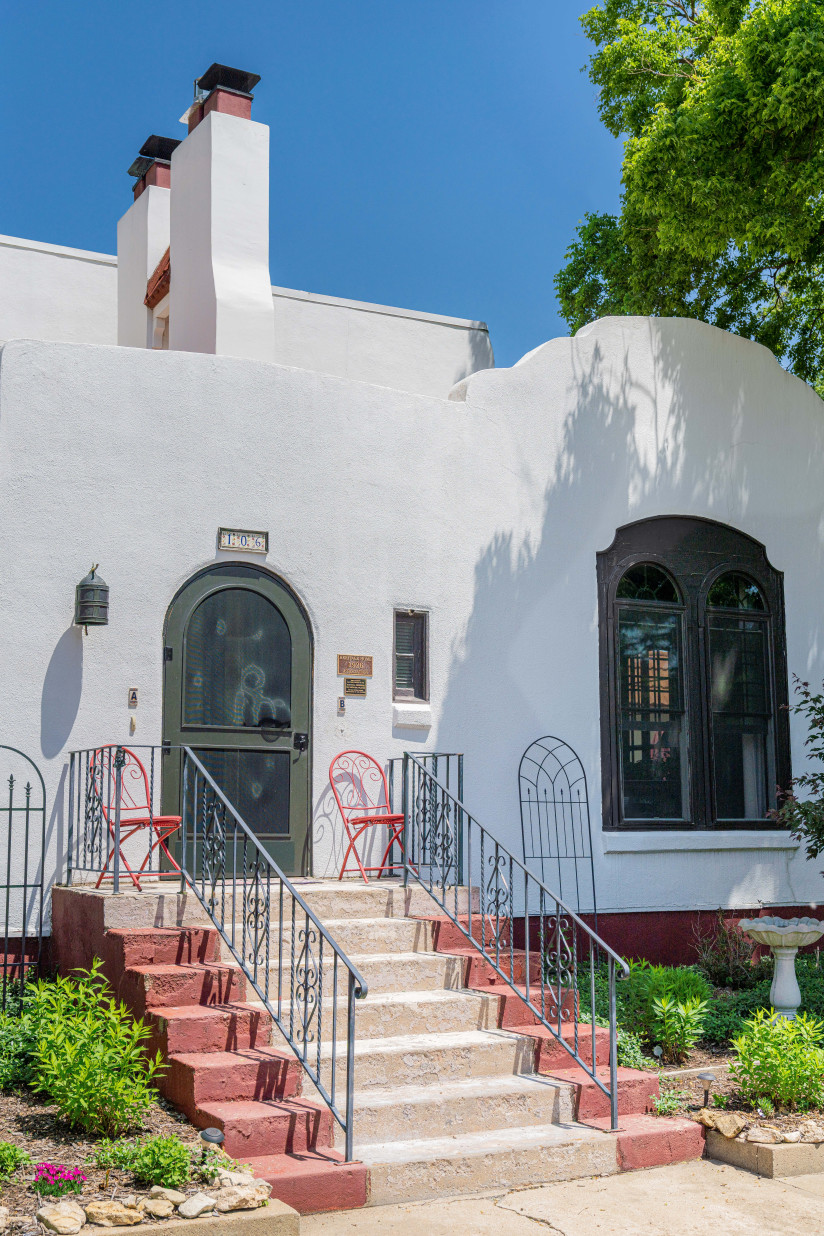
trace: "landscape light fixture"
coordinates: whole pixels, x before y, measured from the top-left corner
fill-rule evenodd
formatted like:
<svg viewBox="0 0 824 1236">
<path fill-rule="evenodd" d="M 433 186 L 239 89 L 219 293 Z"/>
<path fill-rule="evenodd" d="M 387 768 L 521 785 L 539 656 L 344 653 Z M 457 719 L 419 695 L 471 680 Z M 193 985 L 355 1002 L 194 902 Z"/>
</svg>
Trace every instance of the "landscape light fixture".
<svg viewBox="0 0 824 1236">
<path fill-rule="evenodd" d="M 219 1128 L 212 1127 L 201 1130 L 200 1137 L 202 1145 L 202 1160 L 205 1161 L 206 1153 L 210 1147 L 220 1148 L 224 1141 L 224 1134 Z"/>
<path fill-rule="evenodd" d="M 698 1073 L 698 1079 L 704 1082 L 704 1095 L 703 1106 L 706 1108 L 709 1102 L 710 1087 L 717 1079 L 715 1074 L 709 1071 Z"/>
</svg>

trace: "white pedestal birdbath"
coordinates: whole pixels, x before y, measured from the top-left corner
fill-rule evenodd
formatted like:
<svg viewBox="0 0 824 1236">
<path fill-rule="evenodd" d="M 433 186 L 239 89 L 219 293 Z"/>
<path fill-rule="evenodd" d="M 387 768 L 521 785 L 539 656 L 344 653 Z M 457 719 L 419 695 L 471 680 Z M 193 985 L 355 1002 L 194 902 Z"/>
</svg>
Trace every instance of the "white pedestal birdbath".
<svg viewBox="0 0 824 1236">
<path fill-rule="evenodd" d="M 801 1001 L 801 995 L 795 971 L 795 958 L 799 948 L 812 944 L 824 934 L 824 921 L 807 918 L 785 920 L 781 918 L 762 917 L 754 919 L 746 919 L 739 922 L 740 929 L 758 944 L 766 945 L 771 948 L 775 961 L 774 973 L 770 993 L 771 1004 L 777 1013 L 789 1019 L 794 1019 Z"/>
</svg>

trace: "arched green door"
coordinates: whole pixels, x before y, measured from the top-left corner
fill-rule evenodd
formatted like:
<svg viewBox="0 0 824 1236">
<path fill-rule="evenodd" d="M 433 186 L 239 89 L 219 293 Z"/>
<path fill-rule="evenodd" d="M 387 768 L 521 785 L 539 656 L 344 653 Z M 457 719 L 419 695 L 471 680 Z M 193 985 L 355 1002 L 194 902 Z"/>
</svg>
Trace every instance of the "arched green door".
<svg viewBox="0 0 824 1236">
<path fill-rule="evenodd" d="M 168 612 L 165 631 L 164 740 L 171 748 L 164 758 L 164 812 L 180 813 L 181 744 L 191 748 L 247 824 L 287 874 L 305 874 L 310 868 L 311 636 L 305 615 L 291 592 L 275 578 L 249 565 L 226 563 L 199 574 L 179 591 Z"/>
</svg>

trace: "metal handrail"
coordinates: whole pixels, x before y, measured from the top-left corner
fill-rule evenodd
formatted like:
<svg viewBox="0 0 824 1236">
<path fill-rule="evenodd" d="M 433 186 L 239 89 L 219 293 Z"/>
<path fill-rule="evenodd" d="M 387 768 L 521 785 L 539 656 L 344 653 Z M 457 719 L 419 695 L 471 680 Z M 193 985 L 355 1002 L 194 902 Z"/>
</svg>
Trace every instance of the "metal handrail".
<svg viewBox="0 0 824 1236">
<path fill-rule="evenodd" d="M 404 854 L 404 885 L 412 878 L 423 887 L 495 972 L 512 987 L 538 1019 L 610 1100 L 611 1128 L 617 1129 L 617 1080 L 616 965 L 627 976 L 630 968 L 586 923 L 485 829 L 454 794 L 413 753 L 405 752 L 403 772 Z M 607 959 L 609 1048 L 606 1085 L 598 1075 L 596 1044 L 596 1004 L 595 973 L 601 954 Z M 579 938 L 588 945 L 591 1007 L 591 1065 L 581 1056 L 578 1001 Z M 460 885 L 468 885 L 468 911 L 460 912 Z M 523 953 L 524 985 L 517 981 L 516 957 Z M 537 942 L 539 978 L 533 979 L 534 938 Z M 523 917 L 523 948 L 515 945 Z M 564 1028 L 572 1024 L 571 1044 L 563 1035 Z M 477 886 L 479 910 L 473 910 L 473 891 Z M 516 901 L 516 880 L 523 911 Z"/>
<path fill-rule="evenodd" d="M 29 769 L 22 787 L 23 801 L 14 797 L 22 779 L 11 771 L 5 781 L 7 795 L 0 803 L 0 820 L 6 823 L 4 879 L 0 875 L 0 895 L 5 897 L 2 924 L 3 954 L 0 984 L 0 1011 L 20 1013 L 32 973 L 39 973 L 43 956 L 46 841 L 46 792 L 43 777 L 37 765 L 25 752 L 5 744 L 0 744 L 0 752 L 6 752 L 34 770 L 36 782 Z M 15 962 L 13 949 L 19 938 L 19 960 Z M 23 879 L 12 879 L 13 869 Z M 36 938 L 36 955 L 29 952 L 33 946 Z"/>
<path fill-rule="evenodd" d="M 366 998 L 368 991 L 366 980 L 259 841 L 191 749 L 183 746 L 181 856 L 182 885 L 189 885 L 344 1133 L 346 1161 L 353 1159 L 355 1000 Z M 339 971 L 346 985 L 345 1094 L 343 1105 L 339 1102 L 338 1051 Z M 324 964 L 331 969 L 326 986 L 331 987 L 330 1084 L 323 1080 L 322 1051 L 324 1036 Z M 271 956 L 270 933 L 274 900 L 279 926 L 276 957 Z M 289 927 L 290 941 L 284 948 L 284 923 Z"/>
</svg>

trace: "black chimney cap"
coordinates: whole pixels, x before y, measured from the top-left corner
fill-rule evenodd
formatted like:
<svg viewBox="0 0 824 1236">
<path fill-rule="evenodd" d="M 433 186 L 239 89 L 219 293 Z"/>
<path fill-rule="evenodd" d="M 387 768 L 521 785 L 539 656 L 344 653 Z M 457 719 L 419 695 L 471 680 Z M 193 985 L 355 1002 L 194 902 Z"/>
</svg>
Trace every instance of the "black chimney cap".
<svg viewBox="0 0 824 1236">
<path fill-rule="evenodd" d="M 233 91 L 249 95 L 261 79 L 260 75 L 216 63 L 213 63 L 205 73 L 196 82 L 198 89 L 205 92 L 210 92 L 218 87 L 224 87 Z"/>
<path fill-rule="evenodd" d="M 144 143 L 140 149 L 139 154 L 157 160 L 169 162 L 173 152 L 180 143 L 180 139 L 175 139 L 152 134 Z"/>
</svg>

